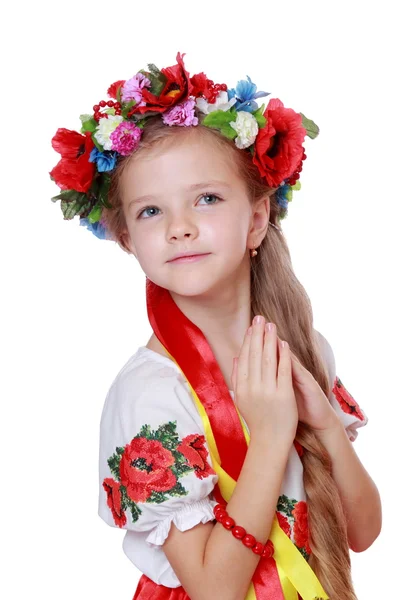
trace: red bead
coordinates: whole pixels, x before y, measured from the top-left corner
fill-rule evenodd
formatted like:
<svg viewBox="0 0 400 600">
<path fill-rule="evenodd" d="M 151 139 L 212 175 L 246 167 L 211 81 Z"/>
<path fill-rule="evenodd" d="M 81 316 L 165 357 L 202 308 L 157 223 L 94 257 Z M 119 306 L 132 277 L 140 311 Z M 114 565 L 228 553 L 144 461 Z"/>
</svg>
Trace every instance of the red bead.
<svg viewBox="0 0 400 600">
<path fill-rule="evenodd" d="M 115 115 L 121 115 L 121 110 L 120 109 L 116 109 L 115 111 Z"/>
<path fill-rule="evenodd" d="M 227 517 L 228 517 L 228 513 L 225 511 L 221 511 L 223 510 L 219 511 L 218 511 L 216 515 L 216 519 L 218 522 L 222 522 L 223 519 Z"/>
<path fill-rule="evenodd" d="M 302 168 L 302 164 L 297 170 L 298 174 L 299 173 L 301 172 L 303 167 Z"/>
<path fill-rule="evenodd" d="M 242 539 L 242 542 L 246 547 L 251 548 L 256 544 L 256 540 L 254 536 L 250 534 L 246 534 Z"/>
<path fill-rule="evenodd" d="M 222 519 L 224 520 L 220 521 L 224 528 L 229 530 L 233 528 L 236 524 L 233 518 L 232 518 L 228 516 Z"/>
<path fill-rule="evenodd" d="M 268 540 L 266 544 L 262 553 L 262 557 L 267 558 L 269 558 L 273 556 L 274 550 L 274 546 L 271 540 Z"/>
<path fill-rule="evenodd" d="M 264 548 L 264 546 L 261 542 L 257 542 L 253 548 L 252 547 L 252 551 L 256 554 L 261 556 L 263 552 Z"/>
<path fill-rule="evenodd" d="M 306 153 L 304 151 L 303 153 L 303 159 L 304 161 L 307 157 Z"/>
<path fill-rule="evenodd" d="M 100 106 L 98 105 L 94 105 L 93 108 L 93 109 L 96 113 L 100 108 Z"/>
<path fill-rule="evenodd" d="M 121 103 L 117 102 L 115 102 L 114 106 L 116 109 L 120 109 L 121 107 Z"/>
<path fill-rule="evenodd" d="M 235 526 L 232 530 L 232 535 L 237 539 L 242 539 L 247 533 L 245 529 L 243 527 L 239 526 Z"/>
<path fill-rule="evenodd" d="M 112 107 L 114 106 L 114 102 L 112 100 L 108 100 L 110 101 L 107 101 L 107 105 L 108 107 Z"/>
<path fill-rule="evenodd" d="M 214 508 L 214 514 L 217 511 L 222 510 L 226 510 L 224 505 L 220 504 L 219 502 Z"/>
<path fill-rule="evenodd" d="M 103 100 L 99 102 L 99 104 L 101 107 L 105 107 L 106 105 L 106 101 Z"/>
</svg>

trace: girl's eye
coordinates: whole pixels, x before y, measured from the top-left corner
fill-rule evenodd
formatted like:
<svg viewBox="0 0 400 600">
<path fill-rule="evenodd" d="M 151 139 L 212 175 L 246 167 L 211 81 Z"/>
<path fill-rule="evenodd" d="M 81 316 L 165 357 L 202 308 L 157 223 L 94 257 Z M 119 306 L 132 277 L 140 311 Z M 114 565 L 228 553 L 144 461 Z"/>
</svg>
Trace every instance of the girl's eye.
<svg viewBox="0 0 400 600">
<path fill-rule="evenodd" d="M 141 217 L 146 211 L 151 210 L 159 210 L 157 207 L 153 206 L 147 206 L 138 214 L 137 218 L 141 218 Z M 206 193 L 201 196 L 201 198 L 214 198 L 218 200 L 218 202 L 222 200 L 219 197 L 214 194 L 210 194 Z M 207 203 L 208 205 L 213 204 L 215 204 L 215 202 L 211 202 L 213 203 Z M 149 216 L 153 216 L 155 215 L 151 215 Z M 145 217 L 148 218 L 150 217 Z"/>
</svg>

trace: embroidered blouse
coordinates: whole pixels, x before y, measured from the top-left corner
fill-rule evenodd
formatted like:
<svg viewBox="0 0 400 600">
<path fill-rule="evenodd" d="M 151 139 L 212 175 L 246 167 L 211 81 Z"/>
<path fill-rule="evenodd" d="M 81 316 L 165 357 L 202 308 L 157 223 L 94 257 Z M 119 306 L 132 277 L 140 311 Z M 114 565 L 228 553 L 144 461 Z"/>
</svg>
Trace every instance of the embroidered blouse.
<svg viewBox="0 0 400 600">
<path fill-rule="evenodd" d="M 188 383 L 175 363 L 169 358 L 141 345 L 121 369 L 112 383 L 105 400 L 100 426 L 99 474 L 100 478 L 99 503 L 99 515 L 108 525 L 126 529 L 122 549 L 134 565 L 156 583 L 173 588 L 181 585 L 164 552 L 162 546 L 169 533 L 172 521 L 183 532 L 199 524 L 214 520 L 213 508 L 217 503 L 212 494 L 219 476 L 213 470 L 201 418 L 194 403 Z M 311 551 L 308 544 L 307 513 L 306 497 L 303 485 L 303 467 L 300 458 L 302 448 L 295 441 L 290 453 L 277 504 L 276 514 L 280 526 L 307 560 Z M 337 377 L 332 349 L 325 338 L 317 332 L 328 366 L 330 381 L 332 385 L 329 400 L 344 426 L 350 440 L 354 443 L 359 428 L 367 424 L 368 418 Z M 234 392 L 229 391 L 234 401 Z"/>
</svg>

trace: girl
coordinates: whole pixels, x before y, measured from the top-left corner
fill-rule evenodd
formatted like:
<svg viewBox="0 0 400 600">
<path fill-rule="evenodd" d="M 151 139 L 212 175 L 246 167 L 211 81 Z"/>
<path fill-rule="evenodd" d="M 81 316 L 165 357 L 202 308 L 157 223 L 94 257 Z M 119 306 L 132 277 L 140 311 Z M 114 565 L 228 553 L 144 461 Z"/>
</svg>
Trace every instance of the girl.
<svg viewBox="0 0 400 600">
<path fill-rule="evenodd" d="M 311 600 L 315 599 L 356 600 L 351 578 L 349 548 L 358 553 L 368 548 L 381 532 L 380 494 L 350 444 L 368 419 L 336 374 L 334 355 L 328 342 L 314 327 L 309 297 L 293 272 L 288 247 L 280 227 L 306 157 L 303 146 L 305 136 L 316 137 L 319 127 L 275 98 L 259 108 L 256 99 L 269 94 L 258 90 L 249 77 L 234 89 L 210 81 L 203 72 L 190 77 L 178 52 L 176 65 L 159 70 L 154 65 L 110 86 L 107 99 L 93 106 L 94 115 L 83 115 L 81 133 L 58 129 L 52 145 L 63 157 L 50 174 L 63 191 L 52 200 L 60 199 L 64 218 L 80 217 L 80 222 L 101 239 L 115 240 L 123 250 L 134 255 L 145 273 L 147 310 L 153 333 L 146 346 L 140 346 L 115 377 L 108 392 L 101 419 L 99 515 L 108 525 L 126 529 L 123 547 L 128 558 L 143 573 L 133 599 L 209 600 L 214 599 Z"/>
</svg>

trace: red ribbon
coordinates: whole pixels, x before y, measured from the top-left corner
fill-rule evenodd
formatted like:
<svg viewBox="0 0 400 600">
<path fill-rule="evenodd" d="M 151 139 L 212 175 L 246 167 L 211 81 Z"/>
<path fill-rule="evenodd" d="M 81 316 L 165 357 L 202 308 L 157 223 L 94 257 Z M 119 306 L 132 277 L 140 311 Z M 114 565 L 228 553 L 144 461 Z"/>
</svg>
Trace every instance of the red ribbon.
<svg viewBox="0 0 400 600">
<path fill-rule="evenodd" d="M 146 297 L 148 318 L 155 335 L 175 360 L 196 393 L 208 416 L 221 460 L 221 466 L 236 482 L 240 474 L 247 451 L 247 444 L 236 408 L 213 352 L 202 331 L 186 317 L 176 304 L 168 290 L 155 284 L 146 278 Z M 260 560 L 252 579 L 257 600 L 285 600 L 274 558 Z M 217 501 L 225 503 L 217 483 L 213 492 Z"/>
</svg>

